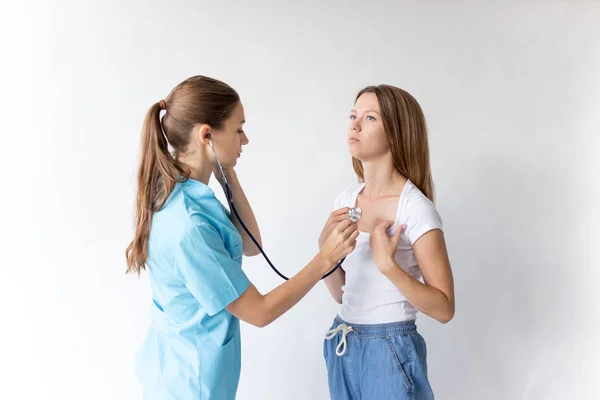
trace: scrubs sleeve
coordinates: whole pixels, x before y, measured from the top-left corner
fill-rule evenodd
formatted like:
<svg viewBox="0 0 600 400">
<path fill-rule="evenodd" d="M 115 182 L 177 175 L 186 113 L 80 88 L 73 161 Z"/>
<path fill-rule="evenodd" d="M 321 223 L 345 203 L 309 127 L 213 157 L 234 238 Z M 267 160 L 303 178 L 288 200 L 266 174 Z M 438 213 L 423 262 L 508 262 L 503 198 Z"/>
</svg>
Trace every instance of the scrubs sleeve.
<svg viewBox="0 0 600 400">
<path fill-rule="evenodd" d="M 244 293 L 251 283 L 241 268 L 240 262 L 233 259 L 216 229 L 206 222 L 193 225 L 188 233 L 179 243 L 175 259 L 175 269 L 190 292 L 211 317 L 221 311 Z"/>
</svg>

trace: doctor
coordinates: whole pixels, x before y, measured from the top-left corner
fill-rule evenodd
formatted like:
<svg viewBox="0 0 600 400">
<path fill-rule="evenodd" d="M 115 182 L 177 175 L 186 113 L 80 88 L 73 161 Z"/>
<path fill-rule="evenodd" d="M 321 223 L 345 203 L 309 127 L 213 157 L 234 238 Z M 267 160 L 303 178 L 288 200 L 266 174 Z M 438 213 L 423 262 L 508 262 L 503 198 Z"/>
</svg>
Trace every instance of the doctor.
<svg viewBox="0 0 600 400">
<path fill-rule="evenodd" d="M 337 210 L 328 218 L 331 223 L 343 221 L 332 231 L 321 250 L 297 275 L 265 295 L 258 292 L 241 269 L 242 255 L 253 256 L 259 251 L 235 218 L 221 204 L 207 185 L 216 165 L 210 144 L 211 140 L 225 170 L 240 216 L 260 244 L 259 228 L 233 168 L 248 140 L 243 130 L 244 110 L 238 94 L 225 83 L 202 76 L 194 76 L 177 85 L 166 98 L 154 104 L 147 113 L 142 132 L 136 208 L 134 237 L 126 252 L 128 272 L 139 274 L 148 267 L 152 293 L 152 325 L 136 358 L 136 369 L 143 388 L 145 399 L 213 399 L 226 400 L 235 398 L 240 374 L 241 354 L 239 319 L 260 327 L 269 324 L 291 308 L 339 261 L 354 249 L 358 232 L 354 223 L 347 218 L 348 208 Z M 167 151 L 169 144 L 174 151 L 174 156 Z M 222 175 L 214 173 L 222 184 Z"/>
</svg>

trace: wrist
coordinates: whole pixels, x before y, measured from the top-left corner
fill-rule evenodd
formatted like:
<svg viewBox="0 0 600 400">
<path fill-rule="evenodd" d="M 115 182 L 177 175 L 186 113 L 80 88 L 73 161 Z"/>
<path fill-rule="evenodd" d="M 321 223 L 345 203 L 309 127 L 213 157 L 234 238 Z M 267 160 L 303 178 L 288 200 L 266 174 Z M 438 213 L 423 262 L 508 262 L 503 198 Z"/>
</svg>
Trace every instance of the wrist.
<svg viewBox="0 0 600 400">
<path fill-rule="evenodd" d="M 388 277 L 392 274 L 397 270 L 399 269 L 399 267 L 394 257 L 389 256 L 391 257 L 387 257 L 381 261 L 380 262 L 380 269 L 383 274 Z"/>
<path fill-rule="evenodd" d="M 335 263 L 326 258 L 322 253 L 323 252 L 319 252 L 315 257 L 315 261 L 317 266 L 318 266 L 320 271 L 325 273 L 329 271 L 334 267 Z"/>
<path fill-rule="evenodd" d="M 237 175 L 234 169 L 226 169 L 225 172 L 228 183 L 232 186 L 237 185 L 239 185 L 239 183 Z M 224 181 L 223 184 L 224 186 Z"/>
<path fill-rule="evenodd" d="M 223 172 L 225 175 L 225 177 L 221 174 L 221 170 L 217 165 L 213 170 L 213 174 L 219 183 L 223 186 L 225 185 L 225 178 L 226 178 L 228 183 L 236 182 L 237 180 L 237 176 L 235 171 L 233 168 L 229 168 L 227 167 L 223 168 Z"/>
</svg>

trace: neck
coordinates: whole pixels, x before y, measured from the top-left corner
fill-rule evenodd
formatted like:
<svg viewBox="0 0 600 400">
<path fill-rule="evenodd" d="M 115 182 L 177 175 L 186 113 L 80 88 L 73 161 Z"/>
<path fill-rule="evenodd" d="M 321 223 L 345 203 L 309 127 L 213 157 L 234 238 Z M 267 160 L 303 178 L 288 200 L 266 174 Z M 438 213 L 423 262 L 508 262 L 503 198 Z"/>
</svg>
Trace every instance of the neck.
<svg viewBox="0 0 600 400">
<path fill-rule="evenodd" d="M 407 180 L 395 167 L 392 160 L 391 154 L 388 153 L 387 155 L 378 159 L 366 162 L 363 162 L 364 178 L 365 188 L 364 193 L 369 197 L 375 197 L 387 195 L 398 192 L 398 187 L 403 186 Z"/>
<path fill-rule="evenodd" d="M 211 162 L 209 157 L 199 157 L 198 154 L 189 154 L 187 155 L 182 155 L 178 157 L 178 160 L 183 163 L 190 172 L 189 178 L 193 179 L 208 185 L 209 181 L 215 165 Z"/>
</svg>

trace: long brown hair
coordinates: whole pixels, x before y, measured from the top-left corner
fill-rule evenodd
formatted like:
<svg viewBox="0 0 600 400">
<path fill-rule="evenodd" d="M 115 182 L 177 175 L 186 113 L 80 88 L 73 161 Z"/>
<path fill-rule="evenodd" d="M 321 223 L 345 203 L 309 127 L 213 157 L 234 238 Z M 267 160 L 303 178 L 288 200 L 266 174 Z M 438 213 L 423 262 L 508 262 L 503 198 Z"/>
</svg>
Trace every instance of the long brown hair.
<svg viewBox="0 0 600 400">
<path fill-rule="evenodd" d="M 137 192 L 134 239 L 126 249 L 127 272 L 135 272 L 139 275 L 146 266 L 148 255 L 148 244 L 153 213 L 162 208 L 177 183 L 186 180 L 190 173 L 182 162 L 177 160 L 177 154 L 185 152 L 189 145 L 194 127 L 198 124 L 207 124 L 214 129 L 221 129 L 224 122 L 231 114 L 240 99 L 236 91 L 223 82 L 203 76 L 194 76 L 177 85 L 166 98 L 152 105 L 146 115 L 142 129 L 140 162 L 137 177 Z M 162 109 L 167 110 L 162 120 L 160 115 Z M 169 144 L 174 151 L 174 155 L 169 153 Z"/>
<path fill-rule="evenodd" d="M 426 122 L 422 109 L 414 97 L 402 89 L 389 85 L 380 85 L 378 86 L 369 86 L 361 90 L 356 97 L 356 101 L 362 95 L 366 93 L 375 93 L 379 104 L 384 128 L 388 139 L 395 168 L 405 177 L 411 180 L 430 200 L 434 202 L 434 188 L 431 174 Z M 360 181 L 364 181 L 364 170 L 361 160 L 352 158 L 353 167 Z"/>
</svg>

